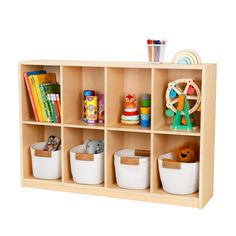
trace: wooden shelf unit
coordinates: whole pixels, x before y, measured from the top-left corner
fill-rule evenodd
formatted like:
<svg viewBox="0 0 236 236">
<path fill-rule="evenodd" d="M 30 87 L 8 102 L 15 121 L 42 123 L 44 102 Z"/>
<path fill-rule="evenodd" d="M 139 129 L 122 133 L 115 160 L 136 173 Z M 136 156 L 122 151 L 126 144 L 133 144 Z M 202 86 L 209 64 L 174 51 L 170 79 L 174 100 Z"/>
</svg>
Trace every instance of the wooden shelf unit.
<svg viewBox="0 0 236 236">
<path fill-rule="evenodd" d="M 167 64 L 154 64 L 142 62 L 110 62 L 38 60 L 34 61 L 19 62 L 20 100 L 21 152 L 22 186 L 29 187 L 89 194 L 155 202 L 194 207 L 203 208 L 213 194 L 214 156 L 215 104 L 216 80 L 216 64 L 185 65 Z M 161 185 L 156 157 L 171 150 L 187 141 L 199 142 L 200 150 L 199 192 L 188 195 L 175 195 L 164 192 Z M 175 131 L 170 128 L 172 120 L 164 115 L 165 107 L 165 93 L 168 83 L 180 78 L 194 78 L 201 88 L 202 100 L 201 110 L 196 122 L 200 129 L 192 132 Z M 29 98 L 23 76 L 24 72 L 37 70 L 42 69 L 57 73 L 57 79 L 61 86 L 62 121 L 60 124 L 39 122 L 35 122 Z M 105 182 L 100 185 L 81 185 L 73 182 L 69 162 L 69 149 L 81 143 L 88 138 L 93 139 L 102 138 L 105 143 L 105 160 L 104 165 Z M 151 185 L 149 189 L 137 191 L 119 188 L 116 183 L 114 165 L 114 152 L 123 148 L 147 149 L 151 150 L 150 181 Z M 34 178 L 32 174 L 31 158 L 29 146 L 33 143 L 43 141 L 51 134 L 59 135 L 62 140 L 62 178 L 58 180 L 42 180 Z M 120 123 L 120 117 L 123 110 L 124 96 L 128 93 L 135 93 L 139 103 L 141 93 L 151 93 L 152 99 L 152 120 L 150 129 L 139 126 L 125 126 Z M 83 103 L 82 95 L 84 89 L 91 89 L 105 94 L 105 124 L 87 124 L 82 121 Z"/>
</svg>

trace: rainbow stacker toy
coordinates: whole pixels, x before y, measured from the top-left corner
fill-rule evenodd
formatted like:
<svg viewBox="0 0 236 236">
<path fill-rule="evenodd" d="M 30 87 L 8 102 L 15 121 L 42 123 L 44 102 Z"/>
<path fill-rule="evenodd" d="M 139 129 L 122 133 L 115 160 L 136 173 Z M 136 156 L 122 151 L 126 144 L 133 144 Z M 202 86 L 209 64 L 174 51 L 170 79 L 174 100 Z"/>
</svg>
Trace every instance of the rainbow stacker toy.
<svg viewBox="0 0 236 236">
<path fill-rule="evenodd" d="M 200 111 L 201 97 L 201 93 L 199 88 L 192 78 L 187 78 L 185 79 L 179 79 L 169 83 L 166 92 L 166 103 L 167 109 L 165 113 L 167 117 L 171 117 L 175 115 L 173 123 L 170 127 L 176 130 L 185 130 L 190 131 L 197 128 L 195 125 L 194 116 L 194 111 Z"/>
</svg>

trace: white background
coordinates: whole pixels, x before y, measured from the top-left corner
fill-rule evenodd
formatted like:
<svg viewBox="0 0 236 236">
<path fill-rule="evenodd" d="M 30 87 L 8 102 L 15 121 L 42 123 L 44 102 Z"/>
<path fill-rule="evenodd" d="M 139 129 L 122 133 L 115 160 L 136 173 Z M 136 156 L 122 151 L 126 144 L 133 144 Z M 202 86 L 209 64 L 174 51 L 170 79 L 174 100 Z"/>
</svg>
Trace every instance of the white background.
<svg viewBox="0 0 236 236">
<path fill-rule="evenodd" d="M 1 146 L 0 183 L 0 235 L 143 235 L 213 235 L 217 233 L 227 235 L 235 235 L 236 187 L 235 126 L 235 69 L 236 37 L 235 30 L 236 14 L 233 0 L 215 1 L 194 1 L 186 0 L 172 1 L 168 0 L 160 1 L 130 1 L 80 0 L 52 1 L 48 0 L 34 1 L 17 1 L 9 0 L 0 2 L 0 124 Z M 188 48 L 196 50 L 201 57 L 203 62 L 217 62 L 218 66 L 215 172 L 215 194 L 213 198 L 203 210 L 133 201 L 114 199 L 109 198 L 24 188 L 20 188 L 19 123 L 17 62 L 20 60 L 37 59 L 117 60 L 143 61 L 147 60 L 145 43 L 147 38 L 164 38 L 168 40 L 165 61 L 171 61 L 174 53 L 181 49 Z"/>
</svg>

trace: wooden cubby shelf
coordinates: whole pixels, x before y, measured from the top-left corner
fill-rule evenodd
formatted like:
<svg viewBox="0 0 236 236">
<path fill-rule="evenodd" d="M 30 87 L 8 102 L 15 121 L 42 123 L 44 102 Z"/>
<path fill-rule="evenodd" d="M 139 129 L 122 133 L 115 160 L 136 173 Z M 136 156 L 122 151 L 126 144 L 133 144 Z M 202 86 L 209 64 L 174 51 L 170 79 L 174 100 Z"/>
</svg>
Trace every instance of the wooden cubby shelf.
<svg viewBox="0 0 236 236">
<path fill-rule="evenodd" d="M 214 151 L 216 64 L 183 65 L 169 64 L 154 64 L 142 62 L 105 62 L 38 60 L 21 62 L 19 64 L 21 127 L 21 152 L 22 174 L 22 186 L 63 191 L 98 195 L 162 203 L 200 208 L 204 207 L 213 194 Z M 157 156 L 170 151 L 182 144 L 194 141 L 200 145 L 199 192 L 187 195 L 176 195 L 165 192 L 162 187 L 159 174 Z M 199 129 L 190 132 L 172 130 L 170 126 L 173 120 L 165 116 L 165 93 L 169 82 L 181 78 L 193 78 L 201 90 L 201 112 L 197 112 L 195 121 Z M 22 73 L 41 69 L 56 73 L 57 80 L 61 86 L 61 123 L 35 122 L 34 116 Z M 83 143 L 86 139 L 103 139 L 105 144 L 104 159 L 104 183 L 97 185 L 84 185 L 73 183 L 70 165 L 70 156 L 69 152 L 71 148 Z M 143 190 L 130 190 L 119 188 L 116 182 L 114 162 L 114 154 L 117 150 L 125 148 L 150 150 L 150 188 Z M 49 136 L 54 134 L 62 138 L 61 151 L 61 165 L 62 178 L 57 180 L 42 180 L 33 177 L 30 150 L 30 144 L 43 141 Z M 152 100 L 151 127 L 145 128 L 139 125 L 133 126 L 121 125 L 120 119 L 124 106 L 124 97 L 129 93 L 136 95 L 138 106 L 140 106 L 140 96 L 144 93 L 150 93 Z M 83 122 L 83 92 L 88 88 L 105 95 L 105 124 L 87 124 Z"/>
</svg>

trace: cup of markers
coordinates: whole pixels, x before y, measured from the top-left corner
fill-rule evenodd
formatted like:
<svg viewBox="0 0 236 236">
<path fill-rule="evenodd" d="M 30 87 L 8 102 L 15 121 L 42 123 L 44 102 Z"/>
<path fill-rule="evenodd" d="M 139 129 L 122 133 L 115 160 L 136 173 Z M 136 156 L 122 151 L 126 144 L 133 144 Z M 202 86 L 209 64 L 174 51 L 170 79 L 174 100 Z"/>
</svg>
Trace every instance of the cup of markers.
<svg viewBox="0 0 236 236">
<path fill-rule="evenodd" d="M 143 94 L 141 97 L 141 104 L 142 106 L 140 108 L 141 114 L 140 112 L 141 122 L 141 126 L 144 127 L 150 127 L 151 123 L 151 95 L 149 94 Z"/>
<path fill-rule="evenodd" d="M 154 63 L 163 63 L 164 59 L 164 55 L 165 51 L 166 41 L 164 40 L 153 40 L 149 39 L 147 40 L 147 44 L 148 52 L 149 62 Z"/>
</svg>

